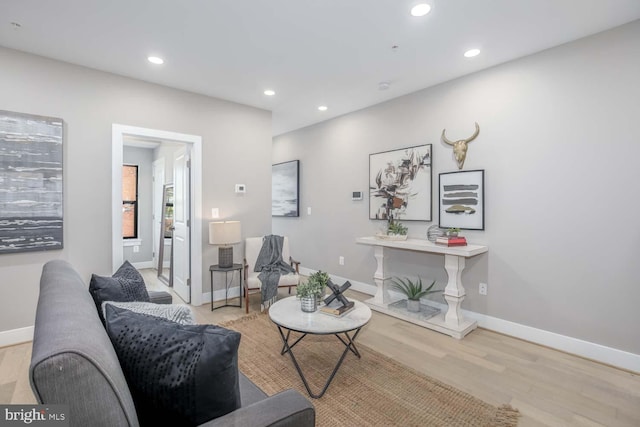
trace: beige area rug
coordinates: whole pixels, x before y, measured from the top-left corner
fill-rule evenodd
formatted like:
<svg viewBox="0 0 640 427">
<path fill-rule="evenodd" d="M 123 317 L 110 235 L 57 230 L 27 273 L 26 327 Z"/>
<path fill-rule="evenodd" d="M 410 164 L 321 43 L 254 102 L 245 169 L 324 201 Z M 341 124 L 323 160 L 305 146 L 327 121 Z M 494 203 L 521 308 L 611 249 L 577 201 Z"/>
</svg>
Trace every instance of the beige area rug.
<svg viewBox="0 0 640 427">
<path fill-rule="evenodd" d="M 291 388 L 298 390 L 313 403 L 316 409 L 316 426 L 486 426 L 517 426 L 519 412 L 506 405 L 499 408 L 488 404 L 464 392 L 415 371 L 361 344 L 355 343 L 362 357 L 358 359 L 353 353 L 349 352 L 325 395 L 319 399 L 310 399 L 289 355 L 280 355 L 282 342 L 276 327 L 266 314 L 255 313 L 220 325 L 242 333 L 239 354 L 239 366 L 241 371 L 269 395 Z M 314 393 L 319 393 L 337 362 L 344 348 L 335 336 L 316 336 L 308 335 L 294 347 L 293 351 Z"/>
</svg>

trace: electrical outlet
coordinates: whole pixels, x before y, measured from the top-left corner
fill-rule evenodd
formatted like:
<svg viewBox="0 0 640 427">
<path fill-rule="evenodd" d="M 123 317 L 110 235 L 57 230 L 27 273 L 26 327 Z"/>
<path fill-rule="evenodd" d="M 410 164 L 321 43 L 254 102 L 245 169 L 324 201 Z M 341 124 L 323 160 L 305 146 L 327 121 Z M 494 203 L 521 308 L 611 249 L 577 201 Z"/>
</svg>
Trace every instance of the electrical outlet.
<svg viewBox="0 0 640 427">
<path fill-rule="evenodd" d="M 339 259 L 339 265 L 344 265 L 345 263 L 344 256 L 340 256 Z"/>
<path fill-rule="evenodd" d="M 311 207 L 308 207 L 307 210 L 307 215 L 311 215 Z"/>
<path fill-rule="evenodd" d="M 485 283 L 480 283 L 479 286 L 479 294 L 482 295 L 487 295 L 488 285 Z"/>
<path fill-rule="evenodd" d="M 139 246 L 133 246 L 133 252 L 135 253 L 139 253 Z"/>
</svg>

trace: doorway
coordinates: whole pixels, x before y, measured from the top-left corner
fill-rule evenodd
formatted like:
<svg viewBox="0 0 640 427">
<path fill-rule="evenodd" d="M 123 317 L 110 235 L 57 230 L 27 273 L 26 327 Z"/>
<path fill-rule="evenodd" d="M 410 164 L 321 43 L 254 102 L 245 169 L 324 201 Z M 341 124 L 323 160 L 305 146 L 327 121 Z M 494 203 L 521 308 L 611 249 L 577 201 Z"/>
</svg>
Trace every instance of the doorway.
<svg viewBox="0 0 640 427">
<path fill-rule="evenodd" d="M 182 258 L 182 262 L 180 271 L 183 290 L 181 294 L 175 289 L 185 301 L 194 305 L 202 305 L 202 254 L 201 239 L 197 237 L 202 235 L 201 215 L 202 207 L 201 193 L 202 183 L 202 140 L 201 136 L 182 134 L 165 131 L 114 124 L 112 130 L 112 265 L 114 271 L 123 263 L 122 228 L 122 176 L 121 172 L 123 156 L 123 148 L 125 140 L 136 139 L 150 141 L 169 141 L 185 147 L 185 151 L 190 153 L 190 159 L 184 158 L 185 164 L 190 167 L 182 168 L 181 182 L 188 181 L 189 185 L 182 188 L 189 193 L 185 199 L 187 204 L 182 212 L 185 228 L 181 233 L 182 251 L 186 256 Z"/>
</svg>

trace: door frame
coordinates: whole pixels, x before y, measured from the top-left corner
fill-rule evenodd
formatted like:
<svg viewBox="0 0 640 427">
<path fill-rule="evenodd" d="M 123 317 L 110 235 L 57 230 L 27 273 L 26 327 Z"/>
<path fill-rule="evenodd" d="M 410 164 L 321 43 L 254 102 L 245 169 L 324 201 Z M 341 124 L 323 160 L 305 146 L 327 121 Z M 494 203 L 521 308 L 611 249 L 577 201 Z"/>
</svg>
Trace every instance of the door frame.
<svg viewBox="0 0 640 427">
<path fill-rule="evenodd" d="M 158 261 L 160 242 L 160 238 L 165 238 L 160 229 L 162 222 L 161 217 L 163 213 L 162 205 L 159 211 L 158 218 L 156 218 L 157 205 L 161 205 L 163 196 L 163 190 L 165 183 L 165 159 L 162 157 L 152 162 L 152 231 L 152 238 L 153 242 L 152 253 L 152 262 L 154 266 L 158 266 Z M 159 180 L 159 176 L 156 174 L 160 164 L 161 168 L 162 179 L 160 183 L 159 192 L 157 190 Z"/>
<path fill-rule="evenodd" d="M 123 262 L 123 249 L 121 233 L 116 230 L 122 230 L 122 171 L 124 136 L 129 136 L 177 142 L 190 144 L 192 148 L 191 170 L 190 174 L 191 182 L 190 190 L 191 260 L 190 264 L 191 274 L 191 304 L 198 306 L 203 303 L 202 270 L 202 177 L 202 136 L 117 124 L 112 124 L 112 267 L 115 272 Z"/>
</svg>

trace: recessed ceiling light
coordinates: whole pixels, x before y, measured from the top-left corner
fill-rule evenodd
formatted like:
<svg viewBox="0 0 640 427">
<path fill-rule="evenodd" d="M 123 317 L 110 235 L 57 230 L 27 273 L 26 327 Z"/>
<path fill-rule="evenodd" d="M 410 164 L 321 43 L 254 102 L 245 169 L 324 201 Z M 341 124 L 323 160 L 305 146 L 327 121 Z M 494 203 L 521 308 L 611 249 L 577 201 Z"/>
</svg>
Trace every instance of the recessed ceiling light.
<svg viewBox="0 0 640 427">
<path fill-rule="evenodd" d="M 413 7 L 410 12 L 412 16 L 417 17 L 421 17 L 426 15 L 430 12 L 431 8 L 431 6 L 427 4 L 423 3 L 424 4 L 419 4 Z"/>
<path fill-rule="evenodd" d="M 164 61 L 162 58 L 154 56 L 150 56 L 147 58 L 149 62 L 150 62 L 157 65 L 161 65 L 165 62 Z"/>
<path fill-rule="evenodd" d="M 323 111 L 325 111 L 329 108 L 327 107 L 328 106 L 322 105 L 318 107 L 318 110 Z"/>
<path fill-rule="evenodd" d="M 390 85 L 390 82 L 388 81 L 383 81 L 379 83 L 378 88 L 380 90 L 385 90 L 389 89 Z"/>
<path fill-rule="evenodd" d="M 465 57 L 470 58 L 474 57 L 480 54 L 480 50 L 478 49 L 471 49 L 467 51 L 464 54 Z"/>
<path fill-rule="evenodd" d="M 270 89 L 268 89 L 264 91 L 264 94 L 268 96 L 273 96 L 275 95 L 275 91 Z"/>
</svg>

